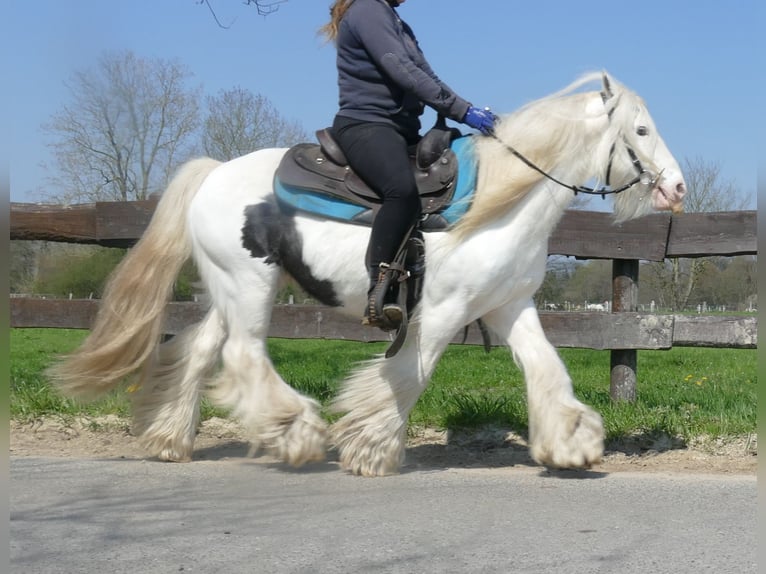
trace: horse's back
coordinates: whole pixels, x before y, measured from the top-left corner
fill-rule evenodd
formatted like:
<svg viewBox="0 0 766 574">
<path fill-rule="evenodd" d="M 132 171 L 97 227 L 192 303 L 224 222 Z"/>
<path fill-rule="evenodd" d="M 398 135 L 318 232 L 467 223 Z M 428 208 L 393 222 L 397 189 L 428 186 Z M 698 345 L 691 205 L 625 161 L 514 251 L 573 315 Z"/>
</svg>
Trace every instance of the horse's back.
<svg viewBox="0 0 766 574">
<path fill-rule="evenodd" d="M 210 230 L 214 236 L 231 235 L 238 238 L 241 234 L 246 206 L 262 201 L 272 194 L 272 185 L 274 173 L 286 149 L 282 148 L 269 148 L 256 151 L 224 163 L 211 172 L 200 188 L 190 207 L 189 216 L 189 225 L 193 235 L 198 239 Z"/>
<path fill-rule="evenodd" d="M 198 202 L 224 203 L 228 202 L 253 203 L 272 193 L 273 178 L 276 168 L 287 150 L 286 148 L 267 148 L 252 152 L 248 154 L 223 163 L 210 174 L 198 193 Z"/>
</svg>

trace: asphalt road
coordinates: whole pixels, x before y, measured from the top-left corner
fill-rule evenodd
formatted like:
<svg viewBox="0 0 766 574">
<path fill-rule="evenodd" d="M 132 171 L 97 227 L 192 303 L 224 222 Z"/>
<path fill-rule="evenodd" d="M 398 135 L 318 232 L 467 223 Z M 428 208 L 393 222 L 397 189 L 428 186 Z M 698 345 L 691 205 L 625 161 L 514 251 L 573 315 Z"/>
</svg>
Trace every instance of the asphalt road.
<svg viewBox="0 0 766 574">
<path fill-rule="evenodd" d="M 756 573 L 756 477 L 621 473 L 549 473 L 538 468 L 418 470 L 391 477 L 370 480 L 346 475 L 329 462 L 299 472 L 257 461 L 202 461 L 189 464 L 168 464 L 151 461 L 11 458 L 10 513 L 10 559 L 12 573 L 48 574 L 259 573 L 617 573 L 621 574 Z"/>
</svg>

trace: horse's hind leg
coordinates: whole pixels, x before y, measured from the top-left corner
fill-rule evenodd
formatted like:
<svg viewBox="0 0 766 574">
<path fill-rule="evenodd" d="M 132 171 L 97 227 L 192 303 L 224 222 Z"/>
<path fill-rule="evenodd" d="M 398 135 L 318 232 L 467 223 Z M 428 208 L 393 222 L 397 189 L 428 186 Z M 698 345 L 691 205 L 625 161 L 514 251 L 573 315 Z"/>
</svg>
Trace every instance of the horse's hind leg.
<svg viewBox="0 0 766 574">
<path fill-rule="evenodd" d="M 526 381 L 529 418 L 529 438 L 532 456 L 538 463 L 557 468 L 586 468 L 599 461 L 603 453 L 604 434 L 602 420 L 599 414 L 575 398 L 571 380 L 565 367 L 554 347 L 549 343 L 540 324 L 536 309 L 531 301 L 527 305 L 502 307 L 484 316 L 484 321 L 491 330 L 504 338 L 511 348 L 514 358 L 522 370 Z"/>
<path fill-rule="evenodd" d="M 210 395 L 215 403 L 231 409 L 233 414 L 247 428 L 254 450 L 263 449 L 279 459 L 294 466 L 299 466 L 307 462 L 325 459 L 326 425 L 318 414 L 319 406 L 317 402 L 300 394 L 284 382 L 274 369 L 268 356 L 264 340 L 253 340 L 232 333 L 223 350 L 224 369 L 211 387 Z"/>
<path fill-rule="evenodd" d="M 230 409 L 249 431 L 254 448 L 261 448 L 295 467 L 310 461 L 321 460 L 325 457 L 326 424 L 320 416 L 318 402 L 304 396 L 288 385 L 275 370 L 268 355 L 266 340 L 271 309 L 271 299 L 267 292 L 252 290 L 242 292 L 231 302 L 227 311 L 228 338 L 222 350 L 223 368 L 218 378 L 211 383 L 209 394 L 214 403 Z M 245 323 L 249 317 L 252 323 Z"/>
<path fill-rule="evenodd" d="M 143 374 L 142 380 L 133 398 L 133 431 L 143 446 L 152 454 L 165 461 L 190 461 L 199 417 L 199 404 L 201 387 L 217 362 L 225 335 L 220 322 L 220 317 L 213 309 L 201 323 L 188 327 L 180 334 L 159 346 L 154 357 Z"/>
</svg>

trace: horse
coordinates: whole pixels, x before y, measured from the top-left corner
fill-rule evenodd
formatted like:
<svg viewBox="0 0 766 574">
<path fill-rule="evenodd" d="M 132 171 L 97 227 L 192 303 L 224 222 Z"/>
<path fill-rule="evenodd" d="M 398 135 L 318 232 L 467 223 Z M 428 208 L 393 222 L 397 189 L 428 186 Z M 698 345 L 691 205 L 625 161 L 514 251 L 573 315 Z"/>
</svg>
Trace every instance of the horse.
<svg viewBox="0 0 766 574">
<path fill-rule="evenodd" d="M 77 350 L 55 362 L 48 372 L 54 385 L 71 397 L 91 398 L 132 381 L 132 430 L 150 455 L 164 461 L 191 461 L 202 393 L 206 393 L 247 427 L 252 445 L 295 467 L 325 458 L 327 450 L 335 447 L 341 469 L 354 475 L 377 476 L 399 473 L 404 458 L 408 415 L 429 382 L 441 354 L 457 332 L 478 319 L 508 348 L 524 375 L 529 413 L 528 440 L 531 455 L 538 464 L 552 468 L 588 468 L 600 461 L 605 446 L 601 415 L 577 399 L 566 366 L 543 332 L 533 298 L 545 275 L 548 239 L 578 190 L 591 190 L 584 183 L 607 183 L 594 193 L 614 192 L 614 220 L 623 221 L 657 210 L 681 211 L 686 187 L 680 167 L 661 138 L 642 98 L 605 72 L 587 74 L 560 91 L 500 116 L 492 137 L 474 135 L 477 186 L 467 210 L 458 222 L 445 230 L 424 233 L 426 270 L 420 298 L 401 349 L 392 357 L 376 356 L 355 366 L 329 405 L 338 418 L 329 425 L 315 399 L 300 394 L 280 377 L 269 358 L 266 342 L 273 300 L 284 278 L 290 276 L 318 300 L 361 319 L 368 285 L 365 254 L 370 228 L 298 212 L 281 212 L 273 198 L 273 175 L 286 149 L 261 149 L 227 162 L 198 157 L 183 165 L 166 188 L 144 233 L 110 277 L 90 334 Z M 211 301 L 202 320 L 168 340 L 163 339 L 163 318 L 179 269 L 191 256 Z"/>
</svg>

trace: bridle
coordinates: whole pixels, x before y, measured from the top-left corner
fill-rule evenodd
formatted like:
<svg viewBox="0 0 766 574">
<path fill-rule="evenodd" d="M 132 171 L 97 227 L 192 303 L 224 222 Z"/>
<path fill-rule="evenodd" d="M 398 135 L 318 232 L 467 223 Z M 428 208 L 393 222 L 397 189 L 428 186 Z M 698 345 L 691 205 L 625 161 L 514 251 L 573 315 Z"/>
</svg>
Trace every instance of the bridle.
<svg viewBox="0 0 766 574">
<path fill-rule="evenodd" d="M 580 193 L 590 195 L 600 195 L 603 199 L 607 195 L 618 194 L 638 184 L 654 187 L 662 175 L 662 171 L 654 175 L 644 167 L 634 150 L 624 141 L 626 150 L 638 174 L 632 180 L 618 188 L 612 189 L 610 185 L 610 176 L 616 146 L 616 142 L 612 144 L 606 174 L 605 185 L 597 189 L 585 186 L 577 186 L 564 183 L 541 169 L 513 147 L 499 138 L 493 131 L 490 135 L 508 151 L 530 168 L 557 184 L 574 192 L 575 196 Z M 610 96 L 602 92 L 602 98 L 605 103 Z M 608 113 L 611 120 L 612 110 Z"/>
</svg>

